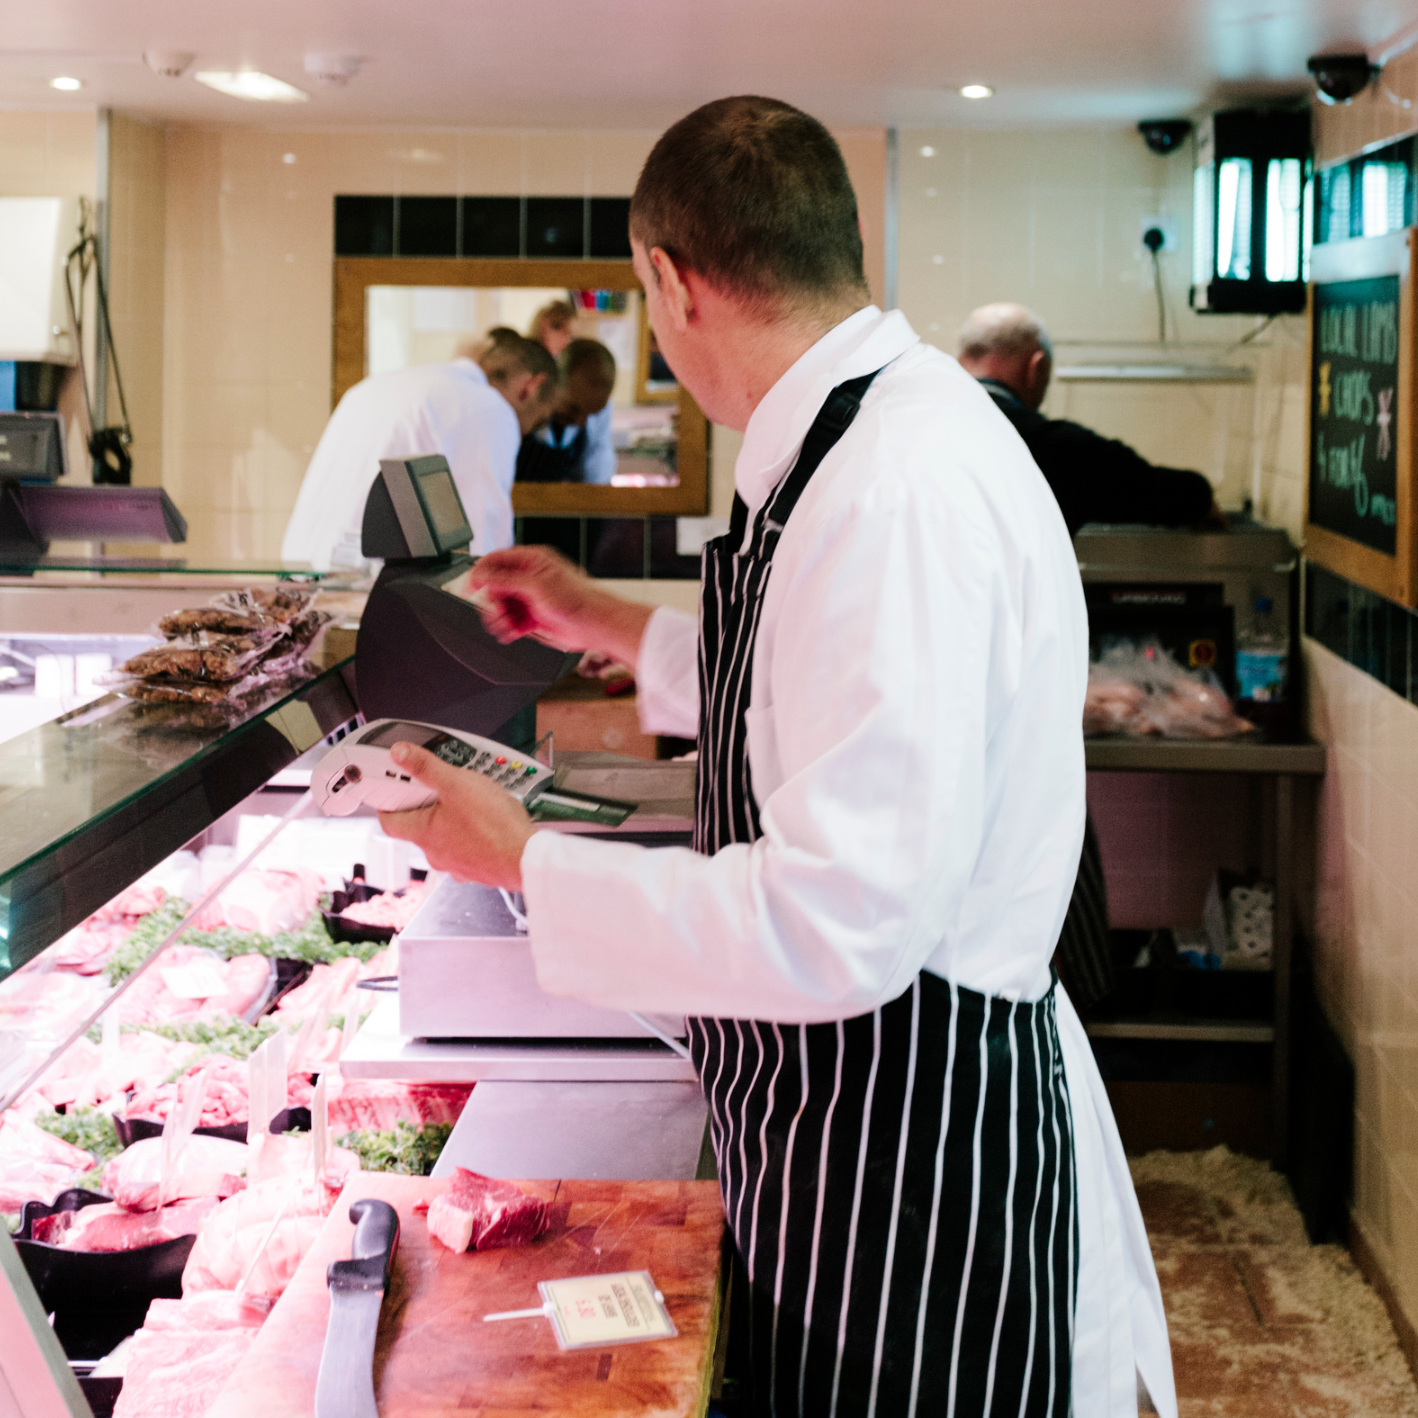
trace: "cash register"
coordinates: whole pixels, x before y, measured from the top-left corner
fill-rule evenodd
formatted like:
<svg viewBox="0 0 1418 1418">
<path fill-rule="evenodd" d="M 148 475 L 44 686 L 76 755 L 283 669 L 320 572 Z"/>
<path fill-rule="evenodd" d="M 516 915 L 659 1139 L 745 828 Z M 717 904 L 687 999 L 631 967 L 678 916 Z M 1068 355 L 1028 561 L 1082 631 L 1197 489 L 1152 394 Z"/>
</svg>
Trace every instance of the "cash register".
<svg viewBox="0 0 1418 1418">
<path fill-rule="evenodd" d="M 504 646 L 485 630 L 479 610 L 465 597 L 473 559 L 469 554 L 472 532 L 445 457 L 434 456 L 383 460 L 365 505 L 361 535 L 362 555 L 384 562 L 362 616 L 356 644 L 356 675 L 359 703 L 367 719 L 406 719 L 458 729 L 505 742 L 514 738 L 505 726 L 575 664 L 578 657 L 526 637 Z"/>
<path fill-rule="evenodd" d="M 683 1020 L 637 1016 L 547 994 L 539 988 L 521 901 L 512 893 L 444 878 L 399 935 L 398 998 L 383 1000 L 340 1062 L 346 1076 L 478 1082 L 434 1173 L 441 1176 L 456 1163 L 490 1175 L 689 1179 L 702 1171 L 705 1106 L 682 1042 Z M 526 637 L 504 646 L 488 633 L 467 595 L 472 534 L 447 463 L 440 455 L 384 461 L 365 506 L 362 553 L 384 563 L 361 620 L 355 659 L 356 695 L 366 719 L 407 719 L 507 741 L 506 724 L 578 659 Z M 650 809 L 610 835 L 647 845 L 687 845 L 686 823 Z M 688 775 L 692 794 L 692 766 L 624 761 L 620 777 Z M 616 772 L 595 755 L 592 777 Z M 557 829 L 586 830 L 589 824 L 560 823 Z"/>
</svg>

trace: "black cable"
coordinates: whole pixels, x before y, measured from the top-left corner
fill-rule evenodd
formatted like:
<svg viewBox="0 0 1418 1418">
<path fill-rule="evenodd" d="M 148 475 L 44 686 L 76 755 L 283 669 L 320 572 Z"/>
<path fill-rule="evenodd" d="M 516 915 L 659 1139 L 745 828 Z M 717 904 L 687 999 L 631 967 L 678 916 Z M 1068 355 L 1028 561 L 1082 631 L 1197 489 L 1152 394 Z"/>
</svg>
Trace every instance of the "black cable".
<svg viewBox="0 0 1418 1418">
<path fill-rule="evenodd" d="M 1158 310 L 1159 343 L 1166 343 L 1166 312 L 1159 253 L 1165 241 L 1165 234 L 1158 226 L 1149 226 L 1143 235 L 1143 243 L 1150 252 L 1154 276 L 1154 287 Z"/>
</svg>

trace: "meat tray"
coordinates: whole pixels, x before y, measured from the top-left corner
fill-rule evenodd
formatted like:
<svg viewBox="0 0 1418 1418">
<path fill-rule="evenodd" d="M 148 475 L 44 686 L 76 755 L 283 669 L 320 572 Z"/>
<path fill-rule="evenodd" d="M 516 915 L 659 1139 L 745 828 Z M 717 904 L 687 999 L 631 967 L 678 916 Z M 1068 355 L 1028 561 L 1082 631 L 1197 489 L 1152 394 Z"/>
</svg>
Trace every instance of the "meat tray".
<svg viewBox="0 0 1418 1418">
<path fill-rule="evenodd" d="M 97 1360 L 111 1351 L 119 1341 L 140 1327 L 152 1298 L 181 1298 L 181 1276 L 197 1237 L 190 1235 L 127 1251 L 105 1252 L 74 1251 L 30 1239 L 35 1219 L 112 1200 L 104 1194 L 77 1188 L 60 1192 L 52 1206 L 33 1201 L 26 1202 L 15 1244 L 46 1312 L 54 1315 L 54 1330 L 70 1360 Z"/>
</svg>

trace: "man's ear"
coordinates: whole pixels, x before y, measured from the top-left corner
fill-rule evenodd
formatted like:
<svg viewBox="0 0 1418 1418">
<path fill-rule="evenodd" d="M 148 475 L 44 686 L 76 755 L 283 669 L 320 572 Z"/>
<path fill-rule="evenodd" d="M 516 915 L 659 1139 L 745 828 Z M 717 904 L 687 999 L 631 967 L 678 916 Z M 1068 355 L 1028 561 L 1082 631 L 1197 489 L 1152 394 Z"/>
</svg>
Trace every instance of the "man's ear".
<svg viewBox="0 0 1418 1418">
<path fill-rule="evenodd" d="M 695 302 L 684 272 L 664 249 L 656 246 L 648 252 L 648 258 L 655 273 L 666 311 L 676 331 L 686 330 L 695 312 Z"/>
</svg>

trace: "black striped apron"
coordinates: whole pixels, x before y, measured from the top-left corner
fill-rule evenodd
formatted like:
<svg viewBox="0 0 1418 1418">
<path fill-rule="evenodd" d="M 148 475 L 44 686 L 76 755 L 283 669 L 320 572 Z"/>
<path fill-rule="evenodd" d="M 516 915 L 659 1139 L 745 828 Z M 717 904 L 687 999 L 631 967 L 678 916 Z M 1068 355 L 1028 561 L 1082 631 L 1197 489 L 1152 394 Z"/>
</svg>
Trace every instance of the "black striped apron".
<svg viewBox="0 0 1418 1418">
<path fill-rule="evenodd" d="M 1071 1123 L 1052 993 L 1033 1004 L 990 998 L 924 971 L 901 997 L 859 1018 L 810 1025 L 700 1018 L 688 1021 L 691 1047 L 708 1102 L 719 1178 L 747 1297 L 735 1296 L 735 1322 L 746 1371 L 738 1375 L 746 1412 L 784 1418 L 929 1415 L 933 1418 L 1054 1418 L 1068 1413 L 1077 1246 Z M 807 435 L 797 462 L 755 517 L 746 547 L 747 508 L 736 498 L 730 533 L 705 546 L 701 619 L 699 755 L 695 846 L 705 854 L 761 835 L 745 740 L 753 646 L 777 540 L 810 476 L 851 423 L 874 374 L 843 383 L 832 392 Z"/>
</svg>

